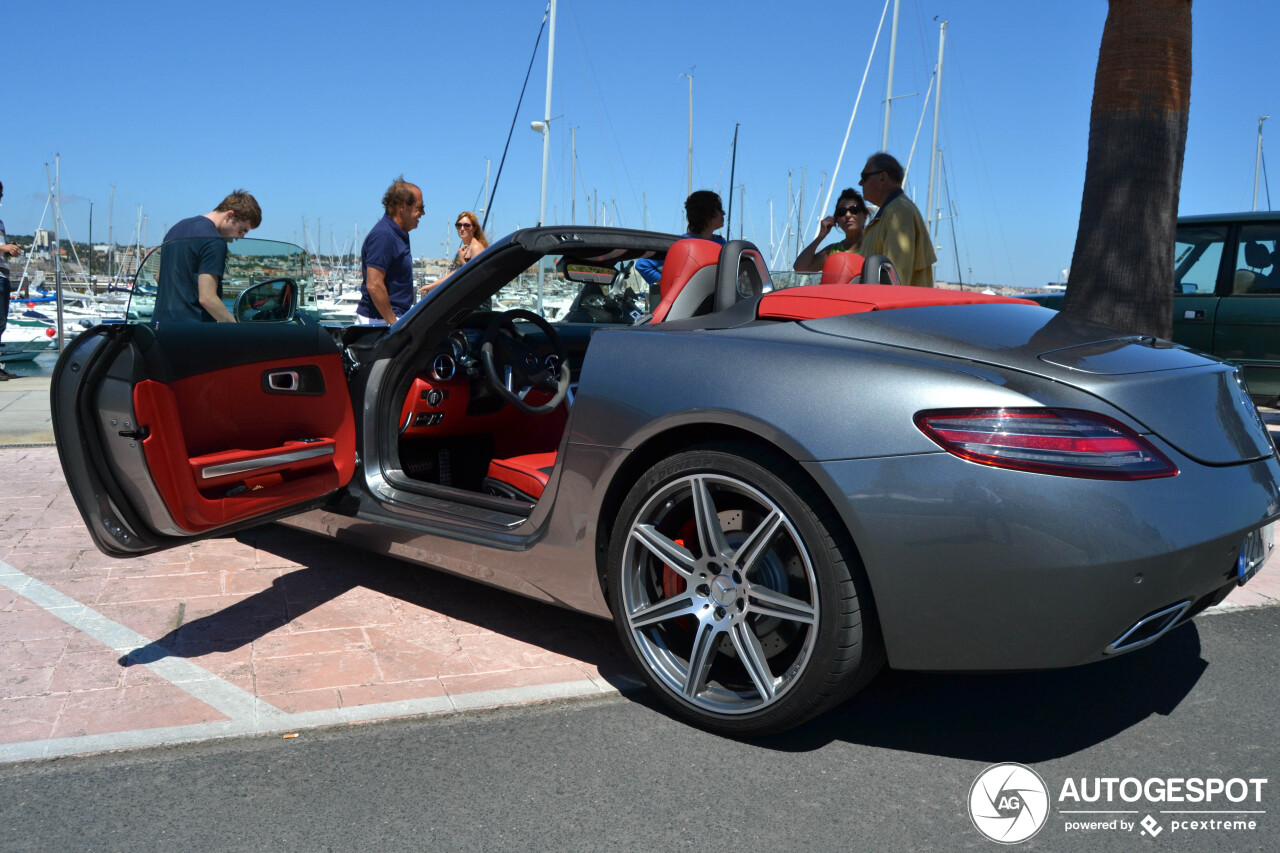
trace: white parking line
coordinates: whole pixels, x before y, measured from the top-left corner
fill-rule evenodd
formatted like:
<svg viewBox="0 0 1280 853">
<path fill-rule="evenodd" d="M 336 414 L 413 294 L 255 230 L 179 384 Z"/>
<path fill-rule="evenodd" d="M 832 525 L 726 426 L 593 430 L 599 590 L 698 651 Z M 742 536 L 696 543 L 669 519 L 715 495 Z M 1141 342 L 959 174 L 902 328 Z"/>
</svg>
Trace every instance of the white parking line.
<svg viewBox="0 0 1280 853">
<path fill-rule="evenodd" d="M 618 693 L 618 689 L 601 678 L 559 683 L 295 713 L 287 713 L 184 658 L 166 657 L 150 663 L 136 662 L 230 718 L 224 721 L 0 745 L 0 762 L 190 742 L 245 735 L 284 732 L 305 728 L 396 717 L 435 714 L 493 706 Z M 0 583 L 123 656 L 152 645 L 152 641 L 5 563 L 0 561 Z"/>
</svg>

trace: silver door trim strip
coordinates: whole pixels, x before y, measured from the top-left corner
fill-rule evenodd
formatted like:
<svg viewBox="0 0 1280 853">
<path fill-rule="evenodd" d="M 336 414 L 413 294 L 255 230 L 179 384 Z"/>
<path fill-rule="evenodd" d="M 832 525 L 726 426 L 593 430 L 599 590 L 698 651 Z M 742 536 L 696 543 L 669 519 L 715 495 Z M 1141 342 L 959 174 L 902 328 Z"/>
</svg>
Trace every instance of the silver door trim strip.
<svg viewBox="0 0 1280 853">
<path fill-rule="evenodd" d="M 322 447 L 304 449 L 279 453 L 247 460 L 208 466 L 201 469 L 201 479 L 209 479 L 234 474 L 245 473 L 270 467 L 334 454 L 334 445 L 327 445 Z"/>
</svg>

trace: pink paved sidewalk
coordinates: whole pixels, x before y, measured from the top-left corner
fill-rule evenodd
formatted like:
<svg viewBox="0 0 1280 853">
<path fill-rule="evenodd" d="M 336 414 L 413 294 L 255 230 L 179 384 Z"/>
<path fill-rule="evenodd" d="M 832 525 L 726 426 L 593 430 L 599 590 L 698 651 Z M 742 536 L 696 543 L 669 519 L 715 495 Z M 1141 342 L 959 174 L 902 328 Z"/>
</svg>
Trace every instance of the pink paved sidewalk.
<svg viewBox="0 0 1280 853">
<path fill-rule="evenodd" d="M 614 685 L 635 683 L 609 624 L 298 531 L 272 526 L 132 560 L 109 559 L 95 549 L 68 494 L 54 448 L 0 448 L 0 761 L 90 751 L 421 713 L 445 713 L 476 707 L 614 692 Z M 1280 602 L 1280 572 L 1269 565 L 1245 587 L 1236 590 L 1220 609 Z"/>
<path fill-rule="evenodd" d="M 137 559 L 115 561 L 94 548 L 63 480 L 54 448 L 0 448 L 4 485 L 0 500 L 0 561 L 40 584 L 46 596 L 62 594 L 75 602 L 36 603 L 0 585 L 0 744 L 83 737 L 143 729 L 227 722 L 229 716 L 179 685 L 204 678 L 290 714 L 386 705 L 388 712 L 450 709 L 612 690 L 609 682 L 630 681 L 610 624 L 273 524 L 229 539 L 210 540 Z M 77 611 L 71 604 L 86 605 L 109 623 L 153 641 L 128 655 L 58 618 Z M 182 659 L 198 666 L 175 683 L 142 664 Z M 576 685 L 575 690 L 556 692 L 556 685 Z"/>
</svg>

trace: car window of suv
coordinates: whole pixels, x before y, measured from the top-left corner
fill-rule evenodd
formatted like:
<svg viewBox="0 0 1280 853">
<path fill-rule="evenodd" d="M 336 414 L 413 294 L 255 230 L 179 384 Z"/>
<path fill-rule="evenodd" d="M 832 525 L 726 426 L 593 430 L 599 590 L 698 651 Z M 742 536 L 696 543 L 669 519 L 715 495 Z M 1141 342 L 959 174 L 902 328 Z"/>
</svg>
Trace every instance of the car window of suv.
<svg viewBox="0 0 1280 853">
<path fill-rule="evenodd" d="M 1183 225 L 1177 228 L 1175 248 L 1175 295 L 1195 294 L 1210 295 L 1214 293 L 1227 234 L 1227 225 L 1201 226 Z"/>
<path fill-rule="evenodd" d="M 1280 294 L 1280 273 L 1277 269 L 1280 264 L 1280 223 L 1260 223 L 1242 225 L 1233 278 L 1233 293 L 1257 294 L 1261 293 Z"/>
</svg>

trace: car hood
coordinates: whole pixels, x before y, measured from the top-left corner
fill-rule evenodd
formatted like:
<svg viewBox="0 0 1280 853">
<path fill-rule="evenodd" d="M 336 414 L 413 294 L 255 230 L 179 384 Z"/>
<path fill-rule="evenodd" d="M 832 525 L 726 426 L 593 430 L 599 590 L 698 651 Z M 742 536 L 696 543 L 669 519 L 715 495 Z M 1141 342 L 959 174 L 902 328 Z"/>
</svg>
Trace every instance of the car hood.
<svg viewBox="0 0 1280 853">
<path fill-rule="evenodd" d="M 1272 443 L 1234 368 L 1214 358 L 1164 340 L 1126 334 L 1114 328 L 1039 307 L 1011 304 L 922 307 L 871 312 L 803 322 L 804 327 L 814 332 L 1018 370 L 1061 382 L 1103 399 L 1194 460 L 1215 466 L 1263 459 L 1275 452 Z"/>
</svg>

